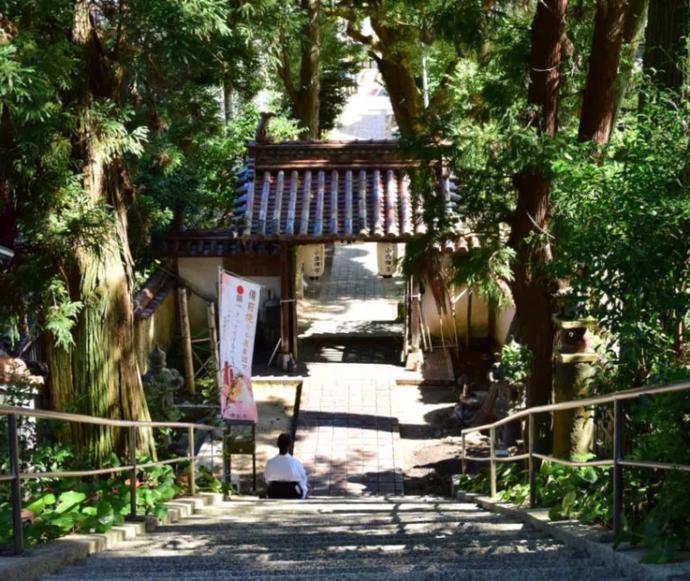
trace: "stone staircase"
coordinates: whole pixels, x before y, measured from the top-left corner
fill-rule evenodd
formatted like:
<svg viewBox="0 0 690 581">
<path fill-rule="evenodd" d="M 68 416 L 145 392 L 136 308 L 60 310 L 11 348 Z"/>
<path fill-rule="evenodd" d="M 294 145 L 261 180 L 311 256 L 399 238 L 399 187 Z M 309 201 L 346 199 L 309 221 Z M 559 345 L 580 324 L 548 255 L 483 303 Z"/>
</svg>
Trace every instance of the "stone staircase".
<svg viewBox="0 0 690 581">
<path fill-rule="evenodd" d="M 167 580 L 268 580 L 457 579 L 472 581 L 505 580 L 600 580 L 625 578 L 616 568 L 583 552 L 564 545 L 550 537 L 510 518 L 485 511 L 472 504 L 438 498 L 420 497 L 385 498 L 381 497 L 340 498 L 330 497 L 299 502 L 240 498 L 199 507 L 194 514 L 174 524 L 160 527 L 156 533 L 124 542 L 112 550 L 98 554 L 46 578 L 52 580 L 88 580 L 110 581 L 126 579 Z"/>
</svg>

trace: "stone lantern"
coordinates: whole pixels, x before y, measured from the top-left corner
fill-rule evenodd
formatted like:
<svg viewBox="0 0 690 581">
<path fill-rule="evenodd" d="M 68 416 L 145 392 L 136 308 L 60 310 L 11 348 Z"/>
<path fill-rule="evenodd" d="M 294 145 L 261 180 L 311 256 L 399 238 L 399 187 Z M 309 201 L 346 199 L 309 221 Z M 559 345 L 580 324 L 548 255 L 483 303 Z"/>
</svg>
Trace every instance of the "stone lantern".
<svg viewBox="0 0 690 581">
<path fill-rule="evenodd" d="M 589 386 L 594 375 L 594 364 L 598 358 L 591 345 L 591 332 L 595 325 L 595 320 L 590 318 L 586 319 L 570 320 L 554 317 L 554 321 L 557 331 L 557 344 L 554 354 L 555 373 L 554 378 L 554 403 L 589 397 Z M 593 411 L 585 407 L 580 407 L 554 413 L 553 447 L 555 456 L 564 458 L 591 453 L 593 444 L 594 426 Z"/>
<path fill-rule="evenodd" d="M 176 416 L 174 398 L 174 393 L 182 387 L 184 380 L 181 374 L 176 369 L 170 369 L 166 367 L 166 354 L 157 344 L 149 355 L 149 369 L 142 377 L 143 384 L 148 396 L 152 396 L 156 403 L 160 407 L 160 411 L 168 418 Z"/>
</svg>

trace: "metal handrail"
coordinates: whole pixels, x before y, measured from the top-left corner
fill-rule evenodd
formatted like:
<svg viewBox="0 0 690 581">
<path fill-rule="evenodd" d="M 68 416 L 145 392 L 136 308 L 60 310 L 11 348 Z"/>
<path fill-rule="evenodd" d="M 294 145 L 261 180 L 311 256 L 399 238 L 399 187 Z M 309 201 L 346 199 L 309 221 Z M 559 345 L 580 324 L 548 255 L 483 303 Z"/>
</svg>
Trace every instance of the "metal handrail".
<svg viewBox="0 0 690 581">
<path fill-rule="evenodd" d="M 466 474 L 466 464 L 468 460 L 490 463 L 490 475 L 491 497 L 497 494 L 496 462 L 513 462 L 527 459 L 529 476 L 529 506 L 534 509 L 536 503 L 536 460 L 542 460 L 571 467 L 602 466 L 613 466 L 613 529 L 615 536 L 620 533 L 622 525 L 623 493 L 623 467 L 632 467 L 659 470 L 677 470 L 690 472 L 690 465 L 675 463 L 623 459 L 622 451 L 624 402 L 647 395 L 651 396 L 690 391 L 690 382 L 684 381 L 661 386 L 652 386 L 632 389 L 605 395 L 527 408 L 495 422 L 475 427 L 466 428 L 461 431 L 462 461 L 462 473 Z M 613 459 L 574 461 L 534 452 L 534 415 L 542 413 L 550 413 L 572 409 L 601 405 L 614 403 Z M 528 453 L 511 456 L 496 456 L 495 445 L 495 428 L 524 418 L 528 419 Z M 489 457 L 467 456 L 466 434 L 489 430 L 490 450 Z"/>
<path fill-rule="evenodd" d="M 0 474 L 0 483 L 9 482 L 11 489 L 14 550 L 17 555 L 24 551 L 24 544 L 21 513 L 21 481 L 26 480 L 46 478 L 81 477 L 120 473 L 130 471 L 130 518 L 137 518 L 136 480 L 138 471 L 149 467 L 172 464 L 189 460 L 189 476 L 188 489 L 190 494 L 194 495 L 196 491 L 194 430 L 215 431 L 217 426 L 184 422 L 169 422 L 122 420 L 103 418 L 78 414 L 9 406 L 0 406 L 0 416 L 7 416 L 8 422 L 10 474 Z M 129 465 L 99 469 L 67 471 L 20 472 L 17 417 L 29 417 L 103 426 L 128 428 Z M 188 430 L 188 454 L 165 460 L 154 461 L 138 464 L 136 458 L 136 438 L 138 428 L 167 428 Z"/>
</svg>

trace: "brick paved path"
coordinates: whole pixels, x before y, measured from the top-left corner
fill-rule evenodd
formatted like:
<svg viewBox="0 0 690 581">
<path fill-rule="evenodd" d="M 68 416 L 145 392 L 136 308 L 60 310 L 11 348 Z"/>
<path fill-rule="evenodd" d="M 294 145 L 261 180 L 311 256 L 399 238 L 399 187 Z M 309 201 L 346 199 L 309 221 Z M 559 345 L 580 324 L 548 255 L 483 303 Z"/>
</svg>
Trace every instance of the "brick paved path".
<svg viewBox="0 0 690 581">
<path fill-rule="evenodd" d="M 386 335 L 399 336 L 402 332 L 402 325 L 394 323 L 398 316 L 398 305 L 402 298 L 404 283 L 402 277 L 382 278 L 377 276 L 376 243 L 364 243 L 336 247 L 334 255 L 332 269 L 321 279 L 307 282 L 304 297 L 299 306 L 299 316 L 302 327 L 302 336 L 347 334 L 351 336 L 356 335 Z"/>
<path fill-rule="evenodd" d="M 395 368 L 387 365 L 367 364 L 332 364 L 309 364 L 309 376 L 303 381 L 295 451 L 295 456 L 302 460 L 309 475 L 313 496 L 403 494 L 403 487 L 398 422 L 392 412 L 392 392 L 395 387 Z"/>
</svg>

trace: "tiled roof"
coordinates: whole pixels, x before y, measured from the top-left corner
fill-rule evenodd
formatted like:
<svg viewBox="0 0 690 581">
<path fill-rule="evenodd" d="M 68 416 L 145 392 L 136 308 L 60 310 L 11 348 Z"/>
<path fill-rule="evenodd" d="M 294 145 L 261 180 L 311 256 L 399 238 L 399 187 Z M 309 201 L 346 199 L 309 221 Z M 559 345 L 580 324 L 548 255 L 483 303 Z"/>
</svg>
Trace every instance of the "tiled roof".
<svg viewBox="0 0 690 581">
<path fill-rule="evenodd" d="M 262 144 L 250 143 L 247 167 L 241 172 L 232 233 L 243 240 L 259 240 L 317 242 L 333 240 L 405 240 L 426 232 L 428 225 L 422 220 L 421 199 L 411 189 L 410 172 L 419 167 L 419 162 L 403 155 L 395 141 L 370 141 L 330 142 L 291 142 L 276 144 Z M 449 179 L 444 179 L 441 194 L 449 205 L 454 195 Z"/>
<path fill-rule="evenodd" d="M 161 269 L 157 269 L 149 278 L 145 283 L 143 287 L 136 295 L 134 299 L 134 315 L 135 319 L 142 320 L 148 319 L 156 310 L 165 299 L 171 291 L 177 287 L 177 283 L 174 276 Z"/>
</svg>

